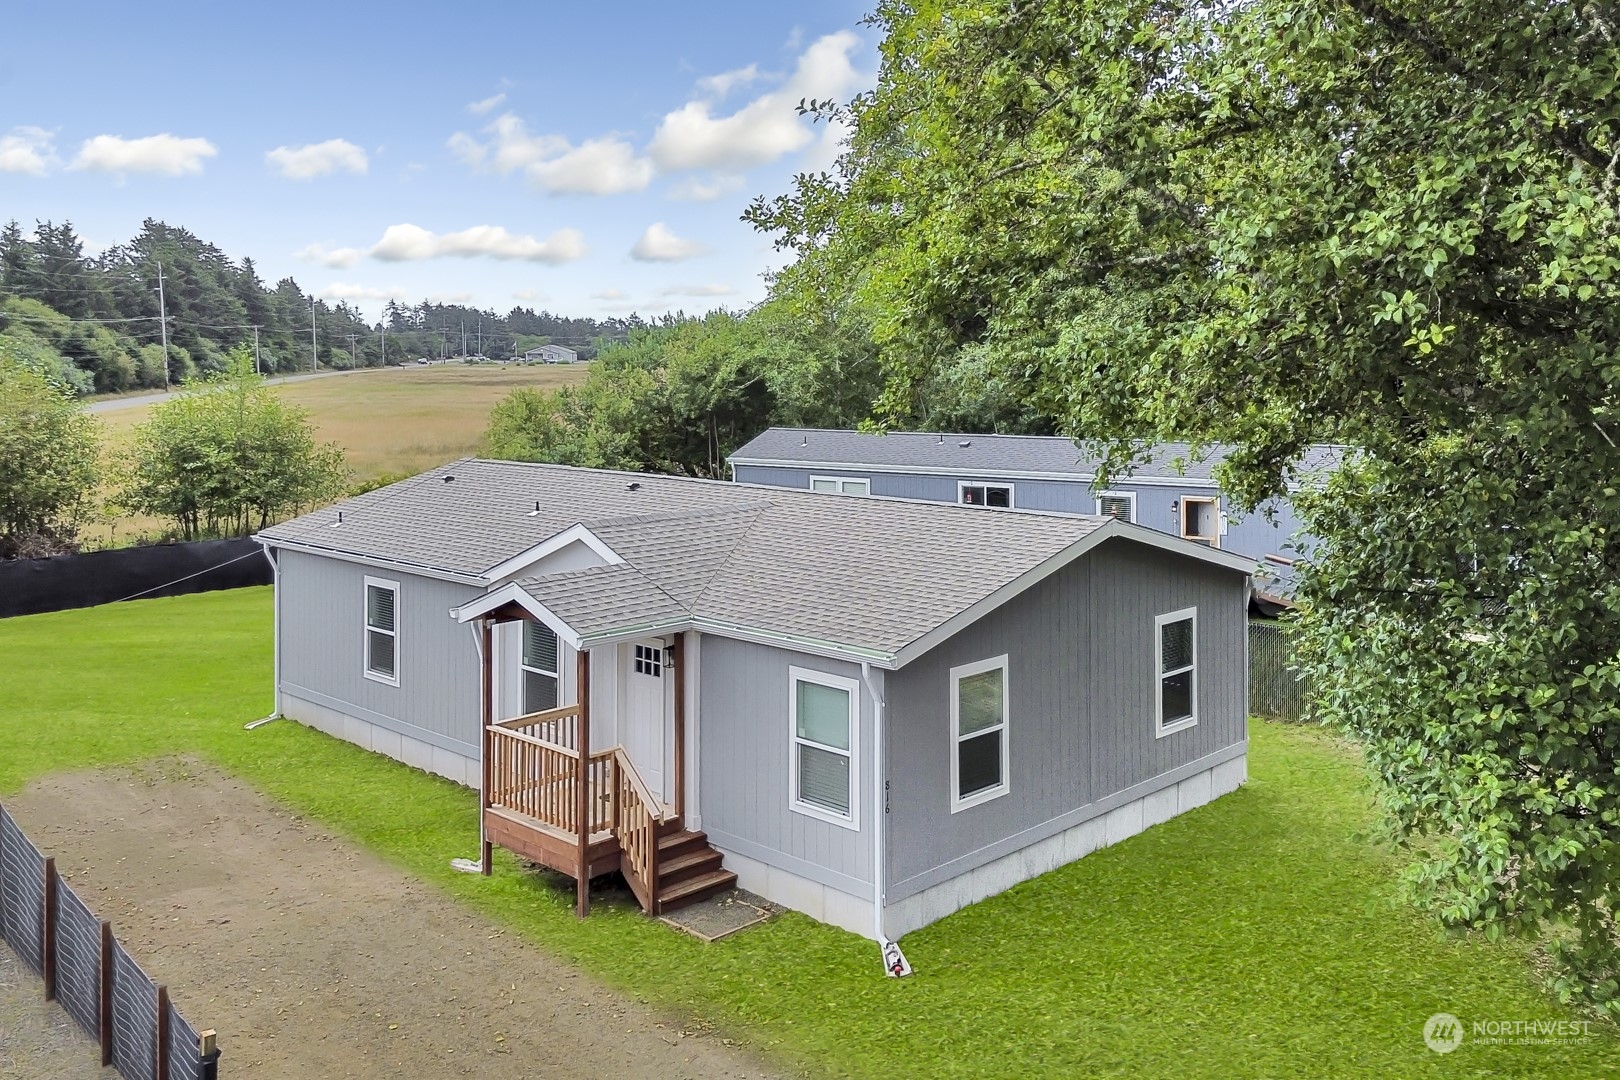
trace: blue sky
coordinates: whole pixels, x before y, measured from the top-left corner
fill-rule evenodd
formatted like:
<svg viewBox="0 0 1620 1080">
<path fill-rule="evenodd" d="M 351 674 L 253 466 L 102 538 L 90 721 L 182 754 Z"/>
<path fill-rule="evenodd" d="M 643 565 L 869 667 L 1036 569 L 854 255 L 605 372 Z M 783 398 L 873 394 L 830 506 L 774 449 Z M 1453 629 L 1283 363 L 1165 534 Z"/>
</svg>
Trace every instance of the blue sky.
<svg viewBox="0 0 1620 1080">
<path fill-rule="evenodd" d="M 813 127 L 794 114 L 801 96 L 846 98 L 872 84 L 877 64 L 875 36 L 859 24 L 865 4 L 476 3 L 93 4 L 12 4 L 0 72 L 0 220 L 71 220 L 93 248 L 124 241 L 150 216 L 189 228 L 235 257 L 252 256 L 269 284 L 289 273 L 324 298 L 347 299 L 374 316 L 386 298 L 456 300 L 504 311 L 515 303 L 594 317 L 743 306 L 763 297 L 762 273 L 782 259 L 737 216 L 753 195 L 784 192 L 794 172 L 825 167 L 836 150 L 825 126 Z"/>
</svg>

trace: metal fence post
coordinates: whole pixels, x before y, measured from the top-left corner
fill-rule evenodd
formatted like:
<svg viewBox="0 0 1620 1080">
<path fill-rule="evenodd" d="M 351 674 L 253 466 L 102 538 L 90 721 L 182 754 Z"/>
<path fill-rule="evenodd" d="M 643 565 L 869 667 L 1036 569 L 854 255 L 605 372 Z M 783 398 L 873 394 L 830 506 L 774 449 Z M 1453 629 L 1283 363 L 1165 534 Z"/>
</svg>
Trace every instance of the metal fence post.
<svg viewBox="0 0 1620 1080">
<path fill-rule="evenodd" d="M 198 1080 L 217 1080 L 220 1054 L 216 1044 L 216 1032 L 211 1029 L 199 1033 L 199 1052 L 201 1060 L 201 1067 Z"/>
<path fill-rule="evenodd" d="M 100 997 L 99 1010 L 100 1020 L 101 1063 L 104 1068 L 112 1063 L 113 1057 L 114 1024 L 113 1013 L 113 989 L 114 937 L 110 921 L 102 920 L 100 924 L 101 942 L 100 983 Z"/>
<path fill-rule="evenodd" d="M 167 1080 L 169 1072 L 170 1044 L 170 1003 L 167 985 L 159 984 L 157 990 L 155 1057 L 155 1080 Z"/>
<path fill-rule="evenodd" d="M 54 858 L 45 858 L 44 863 L 42 914 L 41 962 L 46 1001 L 54 1001 L 56 997 L 56 898 L 57 878 Z"/>
</svg>

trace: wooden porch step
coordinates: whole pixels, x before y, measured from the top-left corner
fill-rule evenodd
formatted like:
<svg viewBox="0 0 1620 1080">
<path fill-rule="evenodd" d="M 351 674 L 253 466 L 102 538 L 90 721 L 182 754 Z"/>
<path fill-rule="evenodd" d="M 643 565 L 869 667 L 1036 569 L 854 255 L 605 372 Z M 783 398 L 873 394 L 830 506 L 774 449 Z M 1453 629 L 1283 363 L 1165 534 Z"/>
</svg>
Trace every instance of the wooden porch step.
<svg viewBox="0 0 1620 1080">
<path fill-rule="evenodd" d="M 661 834 L 658 841 L 659 853 L 659 861 L 662 865 L 694 850 L 714 850 L 708 845 L 706 833 L 699 831 L 695 832 L 681 829 Z"/>
<path fill-rule="evenodd" d="M 720 869 L 722 862 L 722 854 L 711 847 L 705 846 L 692 849 L 666 861 L 661 858 L 659 865 L 660 886 L 666 888 Z"/>
<path fill-rule="evenodd" d="M 736 873 L 724 870 L 713 870 L 698 876 L 660 888 L 658 900 L 660 912 L 667 912 L 707 898 L 734 887 L 737 880 Z"/>
</svg>

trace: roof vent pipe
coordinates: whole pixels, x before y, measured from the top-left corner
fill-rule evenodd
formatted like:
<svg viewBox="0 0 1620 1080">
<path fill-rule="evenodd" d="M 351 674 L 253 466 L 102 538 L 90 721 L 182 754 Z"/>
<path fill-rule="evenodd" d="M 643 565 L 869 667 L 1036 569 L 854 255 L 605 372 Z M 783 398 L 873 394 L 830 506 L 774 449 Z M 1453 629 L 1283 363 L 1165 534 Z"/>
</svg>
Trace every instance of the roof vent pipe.
<svg viewBox="0 0 1620 1080">
<path fill-rule="evenodd" d="M 337 514 L 337 520 L 333 523 L 332 527 L 339 527 L 343 525 L 343 511 L 339 510 Z"/>
<path fill-rule="evenodd" d="M 536 500 L 534 509 L 526 514 L 526 516 L 531 517 L 538 516 L 541 512 L 541 504 L 539 500 Z"/>
</svg>

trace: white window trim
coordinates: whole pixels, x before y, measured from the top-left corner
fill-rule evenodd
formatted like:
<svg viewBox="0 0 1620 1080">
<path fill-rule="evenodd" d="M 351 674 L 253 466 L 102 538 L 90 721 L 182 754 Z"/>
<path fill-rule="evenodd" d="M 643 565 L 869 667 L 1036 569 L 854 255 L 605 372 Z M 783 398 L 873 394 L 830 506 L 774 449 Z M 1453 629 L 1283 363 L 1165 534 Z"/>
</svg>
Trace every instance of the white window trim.
<svg viewBox="0 0 1620 1080">
<path fill-rule="evenodd" d="M 1135 523 L 1137 519 L 1137 500 L 1136 493 L 1132 491 L 1109 490 L 1098 494 L 1096 500 L 1096 515 L 1103 516 L 1102 501 L 1106 498 L 1116 498 L 1128 500 L 1129 505 L 1129 512 L 1126 520 L 1130 523 Z"/>
<path fill-rule="evenodd" d="M 860 726 L 862 707 L 859 685 L 855 680 L 816 670 L 790 666 L 788 674 L 788 785 L 789 807 L 794 812 L 854 831 L 859 831 L 860 759 Z M 846 816 L 816 805 L 800 801 L 797 796 L 798 787 L 797 748 L 801 742 L 836 753 L 837 749 L 807 740 L 801 740 L 797 733 L 797 685 L 800 681 L 847 691 L 850 704 L 850 814 Z"/>
<path fill-rule="evenodd" d="M 1154 665 L 1155 737 L 1160 738 L 1196 726 L 1198 719 L 1198 641 L 1197 608 L 1192 607 L 1160 615 L 1155 618 L 1154 639 Z M 1163 669 L 1163 644 L 1162 629 L 1167 623 L 1178 622 L 1190 618 L 1192 623 L 1192 664 L 1167 673 Z M 1165 726 L 1163 714 L 1163 678 L 1184 671 L 1191 671 L 1190 696 L 1191 715 Z"/>
<path fill-rule="evenodd" d="M 949 692 L 951 813 L 956 813 L 1006 795 L 1010 790 L 1010 680 L 1008 676 L 1008 654 L 1003 654 L 989 659 L 951 668 L 949 674 Z M 978 791 L 964 798 L 960 797 L 960 764 L 959 747 L 964 738 L 960 734 L 960 699 L 959 686 L 962 679 L 1000 668 L 1002 672 L 1002 722 L 999 730 L 1001 734 L 1001 780 L 998 785 Z M 969 738 L 982 736 L 998 729 L 989 728 L 973 733 Z"/>
<path fill-rule="evenodd" d="M 1205 543 L 1206 539 L 1202 536 L 1188 533 L 1186 529 L 1187 523 L 1187 506 L 1189 502 L 1212 504 L 1214 510 L 1216 529 L 1214 534 L 1208 538 L 1207 546 L 1213 549 L 1220 549 L 1220 540 L 1225 531 L 1225 522 L 1220 498 L 1200 495 L 1184 495 L 1179 498 L 1178 514 L 1179 512 L 1178 531 L 1182 539 L 1197 543 Z"/>
<path fill-rule="evenodd" d="M 400 686 L 401 657 L 399 628 L 401 623 L 401 589 L 398 581 L 368 576 L 364 578 L 362 598 L 362 654 L 363 674 L 366 679 L 396 687 Z M 391 590 L 394 596 L 394 630 L 390 631 L 373 628 L 369 622 L 369 593 L 372 586 Z M 394 638 L 394 675 L 391 677 L 372 670 L 370 660 L 370 634 L 375 629 L 379 633 L 387 633 Z"/>
<path fill-rule="evenodd" d="M 519 655 L 519 667 L 522 672 L 530 672 L 555 679 L 557 687 L 557 701 L 560 706 L 564 700 L 563 683 L 561 670 L 563 658 L 564 643 L 557 637 L 557 661 L 559 670 L 554 672 L 530 665 L 525 662 L 526 650 L 524 646 L 523 635 L 527 633 L 528 620 L 520 622 Z M 528 713 L 528 704 L 525 697 L 526 683 L 520 681 L 519 692 L 519 707 Z M 551 631 L 544 623 L 534 620 L 533 625 L 543 627 L 555 636 L 555 631 Z"/>
<path fill-rule="evenodd" d="M 1005 488 L 1008 493 L 1008 505 L 1006 509 L 1016 509 L 1015 484 L 1011 482 L 983 480 L 965 480 L 959 479 L 957 483 L 958 489 L 958 505 L 974 505 L 964 502 L 963 495 L 965 489 L 970 487 L 991 488 Z M 973 507 L 980 509 L 1003 509 L 999 507 L 992 507 L 987 504 Z"/>
<path fill-rule="evenodd" d="M 813 475 L 809 477 L 809 489 L 815 491 L 815 484 L 819 481 L 837 484 L 836 494 L 851 494 L 870 495 L 870 478 L 859 477 L 826 475 Z M 845 485 L 859 485 L 860 491 L 845 491 Z"/>
</svg>

